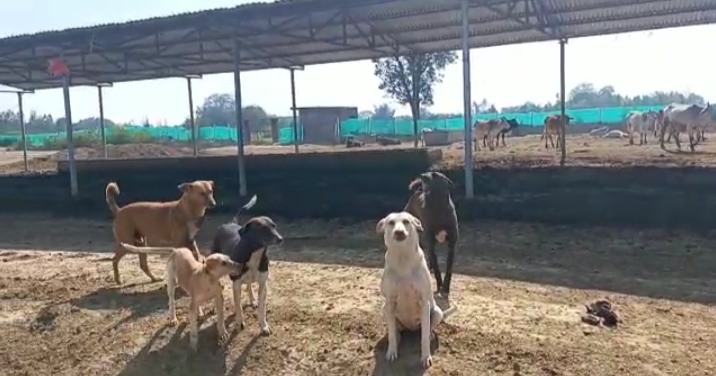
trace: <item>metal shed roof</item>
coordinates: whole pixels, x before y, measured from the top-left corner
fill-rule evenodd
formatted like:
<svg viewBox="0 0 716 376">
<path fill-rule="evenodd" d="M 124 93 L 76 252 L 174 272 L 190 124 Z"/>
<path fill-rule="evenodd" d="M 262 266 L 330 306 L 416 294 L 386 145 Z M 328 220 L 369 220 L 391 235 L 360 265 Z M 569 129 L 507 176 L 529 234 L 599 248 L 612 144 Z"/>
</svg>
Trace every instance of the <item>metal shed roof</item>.
<svg viewBox="0 0 716 376">
<path fill-rule="evenodd" d="M 47 59 L 63 55 L 72 71 L 72 85 L 94 85 L 101 82 L 117 82 L 185 76 L 191 74 L 213 74 L 233 71 L 233 41 L 241 44 L 241 71 L 368 59 L 408 53 L 459 49 L 461 45 L 461 0 L 286 0 L 273 3 L 256 3 L 225 9 L 218 9 L 123 23 L 14 36 L 0 39 L 0 84 L 23 89 L 39 89 L 60 87 L 62 83 L 46 73 Z M 473 48 L 620 33 L 632 31 L 716 23 L 716 0 L 470 0 L 469 10 L 470 28 L 469 46 Z"/>
</svg>

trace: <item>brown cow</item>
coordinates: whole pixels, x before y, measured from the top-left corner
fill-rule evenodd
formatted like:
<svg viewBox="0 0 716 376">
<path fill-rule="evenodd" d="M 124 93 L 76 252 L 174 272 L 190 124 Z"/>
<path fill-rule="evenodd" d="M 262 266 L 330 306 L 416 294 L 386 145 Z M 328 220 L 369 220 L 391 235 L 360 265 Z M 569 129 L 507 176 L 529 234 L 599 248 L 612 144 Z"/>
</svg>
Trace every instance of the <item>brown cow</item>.
<svg viewBox="0 0 716 376">
<path fill-rule="evenodd" d="M 476 121 L 473 126 L 473 146 L 474 150 L 479 150 L 478 138 L 482 138 L 484 148 L 488 146 L 490 150 L 494 150 L 498 134 L 503 130 L 509 128 L 510 124 L 503 118 L 499 119 L 493 119 L 482 121 Z"/>
<path fill-rule="evenodd" d="M 559 148 L 561 141 L 561 134 L 562 126 L 561 115 L 557 114 L 558 115 L 551 115 L 546 117 L 544 121 L 544 129 L 541 138 L 545 140 L 545 148 L 548 148 L 547 138 L 549 140 L 553 148 Z M 565 115 L 566 122 L 565 126 L 569 124 L 571 119 L 572 119 L 569 115 Z M 556 147 L 552 137 L 552 135 L 557 135 L 557 140 Z"/>
</svg>

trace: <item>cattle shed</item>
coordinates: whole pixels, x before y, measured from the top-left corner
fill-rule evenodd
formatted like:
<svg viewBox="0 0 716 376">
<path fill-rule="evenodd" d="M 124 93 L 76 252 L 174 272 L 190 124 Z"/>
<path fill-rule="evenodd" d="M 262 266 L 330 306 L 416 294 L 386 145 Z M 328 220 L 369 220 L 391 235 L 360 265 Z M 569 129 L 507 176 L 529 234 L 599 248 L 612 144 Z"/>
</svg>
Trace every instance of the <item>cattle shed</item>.
<svg viewBox="0 0 716 376">
<path fill-rule="evenodd" d="M 301 107 L 297 108 L 298 112 L 299 122 L 303 128 L 303 143 L 312 144 L 321 144 L 325 145 L 332 144 L 340 143 L 339 131 L 338 127 L 341 122 L 347 119 L 358 118 L 358 108 L 346 106 L 318 106 L 316 107 Z"/>
</svg>

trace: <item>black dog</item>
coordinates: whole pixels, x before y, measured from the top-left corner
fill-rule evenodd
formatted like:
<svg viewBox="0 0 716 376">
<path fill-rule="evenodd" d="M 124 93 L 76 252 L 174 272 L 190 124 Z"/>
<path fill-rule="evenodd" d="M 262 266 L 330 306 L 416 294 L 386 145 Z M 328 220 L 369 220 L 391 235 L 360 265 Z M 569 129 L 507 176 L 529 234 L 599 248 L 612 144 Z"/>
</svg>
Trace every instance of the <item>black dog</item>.
<svg viewBox="0 0 716 376">
<path fill-rule="evenodd" d="M 284 240 L 272 218 L 264 216 L 251 218 L 242 226 L 238 223 L 241 210 L 240 210 L 231 222 L 219 226 L 214 237 L 212 246 L 211 253 L 222 253 L 228 255 L 232 261 L 244 264 L 244 267 L 239 275 L 231 275 L 236 321 L 244 329 L 244 320 L 241 302 L 241 286 L 246 284 L 250 300 L 253 307 L 258 309 L 258 316 L 261 334 L 267 335 L 271 332 L 266 320 L 266 306 L 269 260 L 267 250 L 269 246 L 281 244 Z M 254 299 L 251 285 L 254 281 L 259 284 L 258 301 Z M 244 205 L 241 209 L 246 210 L 251 208 L 256 202 L 255 195 L 248 204 Z"/>
<path fill-rule="evenodd" d="M 443 174 L 438 172 L 427 172 L 422 174 L 409 185 L 412 194 L 404 210 L 419 218 L 424 229 L 424 235 L 423 242 L 425 242 L 429 260 L 429 265 L 435 276 L 438 293 L 445 298 L 449 296 L 452 273 L 457 242 L 459 237 L 458 222 L 454 204 L 450 195 L 450 191 L 454 186 L 453 182 Z M 435 250 L 436 242 L 444 236 L 439 242 L 447 241 L 449 250 L 447 260 L 445 278 L 442 279 Z"/>
</svg>

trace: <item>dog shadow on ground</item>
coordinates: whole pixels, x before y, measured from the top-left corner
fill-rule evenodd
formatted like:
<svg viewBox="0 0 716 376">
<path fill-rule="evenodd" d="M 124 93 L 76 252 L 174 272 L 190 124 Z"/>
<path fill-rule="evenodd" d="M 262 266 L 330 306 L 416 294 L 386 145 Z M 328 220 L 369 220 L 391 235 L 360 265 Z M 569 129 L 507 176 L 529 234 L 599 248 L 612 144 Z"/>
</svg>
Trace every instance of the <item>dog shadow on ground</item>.
<svg viewBox="0 0 716 376">
<path fill-rule="evenodd" d="M 400 339 L 398 347 L 398 358 L 391 362 L 387 361 L 386 356 L 387 348 L 388 344 L 387 339 L 387 334 L 377 342 L 374 348 L 374 354 L 375 366 L 371 375 L 376 376 L 404 375 L 419 376 L 425 374 L 426 370 L 423 366 L 421 361 L 420 338 L 420 331 L 404 331 L 400 333 Z M 438 335 L 436 334 L 430 345 L 432 355 L 434 355 L 439 346 L 439 342 Z"/>
<path fill-rule="evenodd" d="M 140 285 L 127 285 L 120 287 L 104 287 L 70 301 L 71 304 L 84 309 L 91 310 L 106 310 L 129 309 L 133 313 L 114 326 L 116 327 L 140 317 L 146 316 L 167 309 L 167 302 L 166 285 L 162 283 L 156 283 L 151 290 L 143 291 L 125 291 L 128 288 Z M 177 289 L 174 296 L 178 299 L 186 295 L 181 289 Z M 143 284 L 148 284 L 151 282 L 147 282 Z"/>
<path fill-rule="evenodd" d="M 226 357 L 229 351 L 225 347 L 221 347 L 217 344 L 218 340 L 214 321 L 202 328 L 202 324 L 212 315 L 206 314 L 199 319 L 198 350 L 195 354 L 189 348 L 189 334 L 187 322 L 182 323 L 172 332 L 172 327 L 164 326 L 157 330 L 137 354 L 125 366 L 118 376 L 144 376 L 154 374 L 169 374 L 218 376 L 240 374 L 252 349 L 258 342 L 261 336 L 257 334 L 246 344 L 231 370 L 227 372 Z M 226 347 L 230 345 L 241 331 L 234 329 L 227 324 L 229 334 Z M 157 342 L 167 342 L 160 348 L 153 348 Z M 233 321 L 233 314 L 226 318 L 228 324 Z"/>
<path fill-rule="evenodd" d="M 198 339 L 198 350 L 195 354 L 189 348 L 189 333 L 187 323 L 183 322 L 172 332 L 172 328 L 165 326 L 157 330 L 137 354 L 125 365 L 124 369 L 116 375 L 121 376 L 142 376 L 158 374 L 207 375 L 205 376 L 226 375 L 225 353 L 224 348 L 218 347 L 215 325 L 209 325 L 199 330 Z M 159 348 L 153 348 L 158 341 L 166 341 L 165 345 Z M 205 319 L 201 317 L 199 321 L 200 328 Z M 232 340 L 235 335 L 235 331 L 230 333 Z"/>
</svg>

